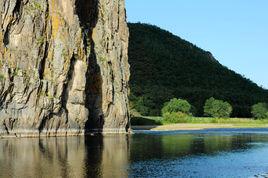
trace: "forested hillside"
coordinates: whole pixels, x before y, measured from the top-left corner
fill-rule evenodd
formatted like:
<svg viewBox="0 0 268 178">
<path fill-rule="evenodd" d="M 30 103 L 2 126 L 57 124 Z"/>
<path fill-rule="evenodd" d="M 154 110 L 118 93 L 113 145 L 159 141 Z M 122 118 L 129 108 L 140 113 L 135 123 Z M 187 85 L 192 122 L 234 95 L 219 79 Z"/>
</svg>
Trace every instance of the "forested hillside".
<svg viewBox="0 0 268 178">
<path fill-rule="evenodd" d="M 260 87 L 256 84 L 224 66 L 217 61 L 210 52 L 205 51 L 190 43 L 166 31 L 151 25 L 137 23 L 139 24 L 129 24 L 130 31 L 129 60 L 131 67 L 131 82 L 130 80 L 131 94 L 130 99 L 132 108 L 144 115 L 159 115 L 162 107 L 164 103 L 172 98 L 179 98 L 186 99 L 195 107 L 194 112 L 197 116 L 203 115 L 203 106 L 206 99 L 213 97 L 227 101 L 231 103 L 234 109 L 233 116 L 240 117 L 250 117 L 250 107 L 257 102 L 268 102 L 268 91 Z"/>
</svg>

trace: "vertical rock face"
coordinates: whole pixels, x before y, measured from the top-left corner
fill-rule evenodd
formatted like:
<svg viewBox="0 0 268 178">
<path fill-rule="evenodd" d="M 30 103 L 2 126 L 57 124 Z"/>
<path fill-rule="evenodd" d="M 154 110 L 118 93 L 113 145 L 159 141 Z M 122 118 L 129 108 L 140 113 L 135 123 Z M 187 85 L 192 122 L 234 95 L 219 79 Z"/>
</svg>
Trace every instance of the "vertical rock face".
<svg viewBox="0 0 268 178">
<path fill-rule="evenodd" d="M 129 68 L 127 56 L 128 40 L 128 30 L 126 22 L 124 0 L 0 0 L 0 131 L 2 135 L 15 135 L 19 136 L 30 135 L 48 135 L 83 134 L 86 130 L 124 132 L 129 128 L 128 97 Z"/>
</svg>

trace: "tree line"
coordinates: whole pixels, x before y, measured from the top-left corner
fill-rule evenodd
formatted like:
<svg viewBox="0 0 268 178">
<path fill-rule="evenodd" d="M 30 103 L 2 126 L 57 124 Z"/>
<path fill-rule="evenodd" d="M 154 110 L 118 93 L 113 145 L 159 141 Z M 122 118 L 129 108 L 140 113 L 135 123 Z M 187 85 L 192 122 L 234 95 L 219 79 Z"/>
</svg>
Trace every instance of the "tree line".
<svg viewBox="0 0 268 178">
<path fill-rule="evenodd" d="M 169 101 L 169 102 L 165 103 L 163 108 L 162 109 L 162 115 L 164 119 L 170 122 L 177 123 L 175 122 L 181 121 L 190 117 L 194 116 L 195 108 L 186 100 L 174 98 Z M 208 99 L 207 99 L 203 107 L 205 117 L 222 118 L 228 118 L 232 115 L 233 108 L 231 104 L 225 101 L 219 100 L 212 97 Z M 256 103 L 258 104 L 254 104 L 251 108 L 251 112 L 254 119 L 268 119 L 268 104 L 266 103 Z"/>
</svg>

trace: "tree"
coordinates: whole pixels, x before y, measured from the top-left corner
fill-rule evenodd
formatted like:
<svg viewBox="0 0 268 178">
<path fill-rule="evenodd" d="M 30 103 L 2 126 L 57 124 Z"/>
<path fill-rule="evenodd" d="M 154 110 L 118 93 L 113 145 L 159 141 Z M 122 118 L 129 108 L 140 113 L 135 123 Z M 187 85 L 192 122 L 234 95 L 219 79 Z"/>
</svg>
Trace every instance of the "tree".
<svg viewBox="0 0 268 178">
<path fill-rule="evenodd" d="M 205 116 L 213 117 L 218 118 L 229 118 L 232 112 L 232 106 L 227 102 L 225 102 L 221 100 L 216 100 L 216 99 L 212 97 L 208 99 L 207 99 L 204 106 L 204 112 Z"/>
<path fill-rule="evenodd" d="M 164 115 L 166 113 L 180 113 L 178 112 L 185 114 L 190 114 L 191 106 L 191 105 L 188 101 L 181 99 L 173 98 L 175 99 L 171 99 L 169 102 L 165 103 L 163 108 L 162 109 L 162 115 Z"/>
<path fill-rule="evenodd" d="M 259 119 L 263 119 L 268 118 L 268 104 L 266 103 L 259 103 L 257 104 L 256 104 L 252 106 L 252 110 L 251 112 L 254 118 Z"/>
</svg>

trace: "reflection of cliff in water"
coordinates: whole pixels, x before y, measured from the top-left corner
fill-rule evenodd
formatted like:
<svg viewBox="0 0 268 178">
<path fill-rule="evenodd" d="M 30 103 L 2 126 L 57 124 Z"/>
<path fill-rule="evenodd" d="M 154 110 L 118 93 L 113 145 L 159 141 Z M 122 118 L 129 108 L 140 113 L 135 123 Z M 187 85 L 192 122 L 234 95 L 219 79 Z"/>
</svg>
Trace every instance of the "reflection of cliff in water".
<svg viewBox="0 0 268 178">
<path fill-rule="evenodd" d="M 86 152 L 87 154 L 85 159 L 86 167 L 86 175 L 89 177 L 128 177 L 127 171 L 129 163 L 129 146 L 128 136 L 124 135 L 119 135 L 115 136 L 111 136 L 107 136 L 103 137 L 102 136 L 94 137 L 88 137 L 84 140 L 86 140 Z"/>
<path fill-rule="evenodd" d="M 1 174 L 10 172 L 12 177 L 42 177 L 44 174 L 48 177 L 79 177 L 83 176 L 84 162 L 85 153 L 84 142 L 83 138 L 63 138 L 37 139 L 20 139 L 0 140 L 0 156 L 1 154 L 0 162 L 1 166 L 0 171 L 0 175 L 4 177 L 9 177 L 9 175 L 4 176 Z"/>
<path fill-rule="evenodd" d="M 18 139 L 0 140 L 0 177 L 45 177 L 70 177 L 127 177 L 128 153 L 127 139 L 126 136 L 120 136 L 118 137 L 89 137 L 85 139 L 82 137 L 58 138 L 38 139 L 23 139 L 17 140 Z"/>
</svg>

